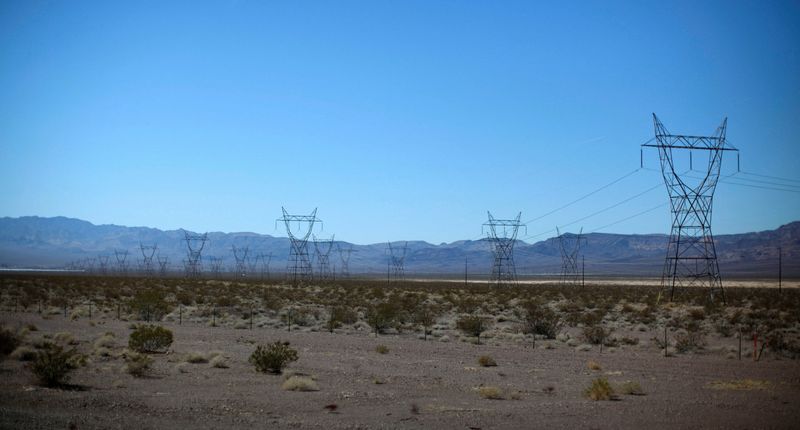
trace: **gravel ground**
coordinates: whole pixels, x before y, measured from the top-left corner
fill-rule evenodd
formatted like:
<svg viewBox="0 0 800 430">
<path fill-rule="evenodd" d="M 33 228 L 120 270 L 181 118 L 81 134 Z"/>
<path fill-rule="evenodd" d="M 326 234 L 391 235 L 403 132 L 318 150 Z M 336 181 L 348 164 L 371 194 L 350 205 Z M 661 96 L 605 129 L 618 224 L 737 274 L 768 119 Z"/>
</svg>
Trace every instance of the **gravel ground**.
<svg viewBox="0 0 800 430">
<path fill-rule="evenodd" d="M 175 341 L 168 353 L 156 355 L 152 375 L 137 379 L 123 371 L 123 358 L 92 356 L 93 342 L 107 332 L 115 333 L 116 345 L 110 348 L 113 357 L 126 347 L 130 323 L 113 320 L 66 319 L 52 315 L 48 320 L 36 314 L 1 312 L 0 322 L 15 329 L 31 323 L 39 329 L 27 335 L 28 342 L 64 331 L 75 335 L 78 350 L 90 356 L 88 365 L 73 372 L 71 390 L 40 388 L 24 363 L 7 357 L 0 366 L 0 427 L 17 429 L 36 428 L 137 428 L 141 429 L 216 428 L 473 428 L 797 428 L 800 421 L 800 366 L 798 361 L 770 357 L 759 362 L 726 358 L 726 351 L 668 357 L 648 343 L 600 352 L 596 346 L 587 352 L 558 341 L 538 342 L 536 349 L 511 342 L 477 345 L 456 340 L 449 342 L 419 340 L 415 334 L 373 336 L 362 331 L 336 333 L 291 331 L 267 328 L 239 329 L 192 324 L 164 323 L 174 332 Z M 280 388 L 286 376 L 258 374 L 247 361 L 256 344 L 286 339 L 299 353 L 299 360 L 289 365 L 286 373 L 303 373 L 315 379 L 320 391 L 286 391 Z M 591 401 L 583 395 L 593 379 L 604 376 L 613 384 L 636 380 L 646 395 L 621 395 L 614 401 Z M 184 355 L 196 351 L 204 354 L 221 350 L 229 368 L 214 368 L 209 363 L 185 364 Z M 504 399 L 492 400 L 481 397 L 479 387 L 497 387 Z M 497 367 L 481 367 L 476 360 L 485 354 L 497 361 Z M 742 388 L 727 383 L 743 380 L 752 380 Z M 378 344 L 388 346 L 387 354 L 375 352 Z M 590 370 L 588 361 L 599 363 L 600 370 Z M 650 334 L 637 333 L 643 339 Z"/>
</svg>

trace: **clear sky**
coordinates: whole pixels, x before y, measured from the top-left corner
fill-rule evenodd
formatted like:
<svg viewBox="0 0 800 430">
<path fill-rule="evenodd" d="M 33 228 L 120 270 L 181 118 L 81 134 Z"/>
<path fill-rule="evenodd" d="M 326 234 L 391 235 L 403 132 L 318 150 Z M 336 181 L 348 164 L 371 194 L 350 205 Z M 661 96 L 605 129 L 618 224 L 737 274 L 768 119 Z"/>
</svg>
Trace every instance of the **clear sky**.
<svg viewBox="0 0 800 430">
<path fill-rule="evenodd" d="M 552 236 L 543 233 L 613 206 L 662 182 L 659 171 L 641 170 L 564 209 L 542 216 L 640 167 L 639 145 L 653 137 L 652 111 L 672 133 L 711 134 L 726 115 L 729 142 L 741 150 L 742 173 L 719 185 L 715 199 L 714 229 L 717 234 L 769 229 L 800 218 L 800 182 L 752 175 L 757 174 L 800 180 L 800 4 L 796 1 L 647 2 L 321 1 L 317 2 L 217 1 L 1 1 L 0 17 L 0 216 L 69 216 L 100 223 L 231 232 L 248 231 L 284 236 L 274 223 L 283 206 L 300 215 L 317 208 L 325 229 L 318 233 L 357 243 L 410 239 L 437 242 L 479 238 L 487 209 L 500 219 L 522 212 L 530 242 Z M 671 220 L 666 206 L 626 219 L 668 201 L 664 185 L 564 228 L 613 232 L 668 233 Z M 658 169 L 657 152 L 645 151 L 645 167 Z M 724 159 L 724 175 L 736 172 L 736 157 Z"/>
</svg>

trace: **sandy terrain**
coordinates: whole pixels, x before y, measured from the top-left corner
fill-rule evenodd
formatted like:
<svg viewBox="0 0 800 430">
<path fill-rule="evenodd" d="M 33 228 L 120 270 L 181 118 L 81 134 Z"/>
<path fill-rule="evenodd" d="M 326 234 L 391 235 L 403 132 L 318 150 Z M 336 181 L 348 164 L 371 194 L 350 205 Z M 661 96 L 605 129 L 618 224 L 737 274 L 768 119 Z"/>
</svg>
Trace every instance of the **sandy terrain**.
<svg viewBox="0 0 800 430">
<path fill-rule="evenodd" d="M 653 331 L 631 331 L 624 334 L 640 338 L 639 345 L 604 348 L 571 345 L 564 341 L 538 341 L 535 350 L 526 342 L 489 339 L 480 345 L 462 341 L 420 340 L 415 332 L 375 337 L 364 330 L 340 330 L 336 333 L 257 327 L 253 330 L 209 326 L 199 322 L 162 323 L 174 331 L 175 341 L 168 354 L 155 355 L 154 371 L 150 377 L 136 378 L 122 371 L 123 359 L 92 356 L 92 341 L 109 331 L 117 338 L 111 355 L 120 353 L 127 343 L 130 323 L 112 318 L 88 320 L 3 311 L 0 322 L 15 329 L 31 323 L 39 329 L 26 335 L 29 340 L 65 331 L 74 334 L 79 350 L 90 355 L 89 365 L 75 371 L 70 382 L 78 387 L 73 390 L 40 388 L 25 363 L 8 358 L 0 364 L 0 428 L 173 428 L 485 428 L 797 428 L 800 418 L 800 363 L 772 356 L 753 363 L 746 348 L 741 362 L 733 356 L 738 339 L 712 337 L 704 352 L 667 357 L 650 341 Z M 320 391 L 294 392 L 280 389 L 285 376 L 258 374 L 246 360 L 258 343 L 288 340 L 299 351 L 299 360 L 289 365 L 287 371 L 313 375 Z M 620 395 L 617 401 L 591 401 L 584 396 L 584 390 L 600 375 L 617 385 L 629 380 L 638 382 L 646 395 Z M 183 363 L 185 354 L 194 351 L 205 352 L 222 351 L 230 368 L 215 368 L 207 363 Z M 499 387 L 503 400 L 484 399 L 477 390 L 482 386 Z M 487 354 L 497 361 L 497 367 L 479 367 L 477 358 Z M 388 346 L 387 354 L 376 353 L 378 343 Z M 598 371 L 586 366 L 590 360 L 601 365 Z"/>
</svg>

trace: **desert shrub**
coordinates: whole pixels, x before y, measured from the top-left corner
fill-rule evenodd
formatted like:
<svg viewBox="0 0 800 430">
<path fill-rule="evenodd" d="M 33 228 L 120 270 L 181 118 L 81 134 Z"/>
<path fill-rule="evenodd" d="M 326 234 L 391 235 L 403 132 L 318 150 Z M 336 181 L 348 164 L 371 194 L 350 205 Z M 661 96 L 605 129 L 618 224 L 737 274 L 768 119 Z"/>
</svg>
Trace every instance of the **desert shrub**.
<svg viewBox="0 0 800 430">
<path fill-rule="evenodd" d="M 138 316 L 142 321 L 159 321 L 169 312 L 171 307 L 165 298 L 164 291 L 160 289 L 151 288 L 149 289 L 138 291 L 129 302 L 129 306 Z"/>
<path fill-rule="evenodd" d="M 693 331 L 681 331 L 676 334 L 675 339 L 675 347 L 676 351 L 683 353 L 699 349 L 705 346 L 705 342 L 703 334 L 701 332 Z"/>
<path fill-rule="evenodd" d="M 687 314 L 690 319 L 697 321 L 701 321 L 705 319 L 706 315 L 705 309 L 703 308 L 693 308 L 689 310 Z"/>
<path fill-rule="evenodd" d="M 421 327 L 422 326 L 424 339 L 426 340 L 431 328 L 436 322 L 441 313 L 441 309 L 437 306 L 428 304 L 421 304 L 416 310 L 413 315 L 414 322 Z"/>
<path fill-rule="evenodd" d="M 563 322 L 560 316 L 554 311 L 547 307 L 534 302 L 527 302 L 524 306 L 523 318 L 524 326 L 524 332 L 543 336 L 547 339 L 555 339 L 561 330 Z"/>
<path fill-rule="evenodd" d="M 14 350 L 11 354 L 10 357 L 17 360 L 22 361 L 34 361 L 37 355 L 37 351 L 33 348 L 29 347 L 30 346 L 21 345 Z"/>
<path fill-rule="evenodd" d="M 591 360 L 587 363 L 587 367 L 591 370 L 597 371 L 602 369 L 600 364 L 595 361 Z"/>
<path fill-rule="evenodd" d="M 283 390 L 292 391 L 319 391 L 319 388 L 316 382 L 310 377 L 297 375 L 293 375 L 285 380 L 281 387 Z"/>
<path fill-rule="evenodd" d="M 53 340 L 58 343 L 64 345 L 73 345 L 77 344 L 77 342 L 72 334 L 68 332 L 60 332 L 55 334 Z"/>
<path fill-rule="evenodd" d="M 734 330 L 734 326 L 729 323 L 726 319 L 720 318 L 714 322 L 714 327 L 717 333 L 724 337 L 729 337 L 733 335 Z"/>
<path fill-rule="evenodd" d="M 489 356 L 483 355 L 478 358 L 478 362 L 480 366 L 485 367 L 491 367 L 498 366 L 496 362 L 493 358 Z"/>
<path fill-rule="evenodd" d="M 601 377 L 593 380 L 591 385 L 584 392 L 585 396 L 595 401 L 604 400 L 609 400 L 613 398 L 615 394 L 613 389 L 611 385 L 606 378 Z"/>
<path fill-rule="evenodd" d="M 229 367 L 227 363 L 227 361 L 225 357 L 221 355 L 216 355 L 211 359 L 210 363 L 212 367 L 217 368 L 227 368 Z"/>
<path fill-rule="evenodd" d="M 640 396 L 645 394 L 641 387 L 639 383 L 635 381 L 626 381 L 619 385 L 617 390 L 620 394 L 629 395 L 635 395 Z"/>
<path fill-rule="evenodd" d="M 457 328 L 467 335 L 477 337 L 479 338 L 482 333 L 488 328 L 488 321 L 482 317 L 474 315 L 466 315 L 459 318 L 456 322 Z"/>
<path fill-rule="evenodd" d="M 153 360 L 151 357 L 145 354 L 136 352 L 127 352 L 124 357 L 126 363 L 124 368 L 125 372 L 135 377 L 142 377 L 149 373 Z"/>
<path fill-rule="evenodd" d="M 358 316 L 355 311 L 348 307 L 340 306 L 335 306 L 330 309 L 327 322 L 326 320 L 326 327 L 330 332 L 344 324 L 353 324 L 358 321 Z"/>
<path fill-rule="evenodd" d="M 50 343 L 42 350 L 38 352 L 30 367 L 42 385 L 49 387 L 55 387 L 65 384 L 69 379 L 69 372 L 77 368 L 78 364 L 75 359 L 76 353 L 74 349 L 64 350 L 62 346 Z"/>
<path fill-rule="evenodd" d="M 184 361 L 188 363 L 195 364 L 208 363 L 209 360 L 206 355 L 200 352 L 188 352 L 184 357 Z"/>
<path fill-rule="evenodd" d="M 268 345 L 259 345 L 249 358 L 249 362 L 254 365 L 257 371 L 264 373 L 268 373 L 279 374 L 288 363 L 298 360 L 298 356 L 297 351 L 293 349 L 289 346 L 289 342 L 277 341 Z"/>
<path fill-rule="evenodd" d="M 380 344 L 376 346 L 375 351 L 381 354 L 386 354 L 389 352 L 389 348 L 386 345 Z"/>
<path fill-rule="evenodd" d="M 611 331 L 600 325 L 591 325 L 583 328 L 583 338 L 588 342 L 595 345 L 605 345 Z"/>
<path fill-rule="evenodd" d="M 21 339 L 12 331 L 4 327 L 0 327 L 0 358 L 4 357 L 12 353 L 21 343 Z"/>
<path fill-rule="evenodd" d="M 388 302 L 382 302 L 368 307 L 365 314 L 366 321 L 373 329 L 376 335 L 380 333 L 387 328 L 391 326 L 398 314 L 398 309 L 393 303 L 386 301 Z"/>
<path fill-rule="evenodd" d="M 504 398 L 502 392 L 498 387 L 488 386 L 483 386 L 478 389 L 480 396 L 486 399 L 495 400 L 503 400 Z"/>
<path fill-rule="evenodd" d="M 173 335 L 170 330 L 160 326 L 154 325 L 138 325 L 130 335 L 128 344 L 129 348 L 135 351 L 143 353 L 162 352 L 169 348 L 173 341 Z"/>
</svg>

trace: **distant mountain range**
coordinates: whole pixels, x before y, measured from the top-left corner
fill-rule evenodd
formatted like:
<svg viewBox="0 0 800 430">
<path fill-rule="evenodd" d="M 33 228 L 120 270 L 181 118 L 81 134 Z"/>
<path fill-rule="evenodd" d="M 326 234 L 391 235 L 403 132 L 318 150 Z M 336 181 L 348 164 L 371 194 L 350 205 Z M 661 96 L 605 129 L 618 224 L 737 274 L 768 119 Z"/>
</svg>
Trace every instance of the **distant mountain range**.
<svg viewBox="0 0 800 430">
<path fill-rule="evenodd" d="M 183 231 L 111 225 L 95 225 L 86 221 L 63 217 L 46 218 L 32 216 L 15 218 L 0 217 L 0 268 L 64 268 L 72 262 L 95 258 L 102 255 L 109 256 L 109 265 L 114 266 L 114 249 L 129 251 L 128 261 L 134 269 L 143 256 L 138 245 L 158 245 L 158 255 L 169 257 L 172 270 L 180 270 L 187 253 Z M 800 277 L 800 220 L 769 231 L 715 236 L 723 276 L 750 277 L 773 277 L 777 276 L 778 246 L 782 247 L 784 277 Z M 586 275 L 660 276 L 668 237 L 661 234 L 628 235 L 620 234 L 592 233 L 584 236 L 586 240 L 580 253 L 585 257 Z M 493 260 L 489 241 L 484 239 L 436 245 L 421 241 L 409 241 L 405 263 L 406 275 L 463 275 L 466 261 L 468 271 L 473 277 L 490 273 Z M 288 238 L 252 233 L 231 233 L 209 232 L 207 243 L 202 253 L 205 269 L 210 257 L 222 258 L 226 269 L 230 269 L 235 261 L 231 251 L 232 246 L 249 247 L 250 256 L 272 253 L 270 272 L 277 273 L 285 271 L 290 245 Z M 533 244 L 518 242 L 515 246 L 515 261 L 519 275 L 551 275 L 560 273 L 561 262 L 558 238 L 550 238 Z M 349 264 L 351 273 L 381 274 L 387 271 L 387 247 L 385 243 L 367 245 L 352 245 L 353 251 Z M 337 268 L 342 267 L 335 245 L 329 262 Z M 348 249 L 352 244 L 336 241 L 336 245 Z M 314 247 L 309 242 L 309 249 L 313 259 Z"/>
</svg>

